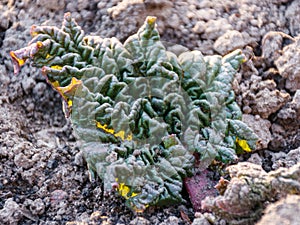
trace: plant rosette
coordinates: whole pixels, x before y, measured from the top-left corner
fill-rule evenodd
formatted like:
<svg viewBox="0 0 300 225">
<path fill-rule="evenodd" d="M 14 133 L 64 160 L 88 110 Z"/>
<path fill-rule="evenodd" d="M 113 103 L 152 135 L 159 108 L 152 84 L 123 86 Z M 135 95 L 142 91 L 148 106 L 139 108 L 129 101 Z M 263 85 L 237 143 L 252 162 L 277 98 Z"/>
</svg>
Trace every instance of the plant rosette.
<svg viewBox="0 0 300 225">
<path fill-rule="evenodd" d="M 210 56 L 203 56 L 200 51 L 185 51 L 178 56 L 166 49 L 156 28 L 156 17 L 148 17 L 142 27 L 123 44 L 115 38 L 105 38 L 85 35 L 83 30 L 71 17 L 71 13 L 66 13 L 61 28 L 49 26 L 32 26 L 31 33 L 33 38 L 27 47 L 10 52 L 16 74 L 28 59 L 34 67 L 40 67 L 49 84 L 63 97 L 65 115 L 70 118 L 75 133 L 88 166 L 91 180 L 98 176 L 103 180 L 105 190 L 115 190 L 126 199 L 127 206 L 137 212 L 141 212 L 151 205 L 167 205 L 184 201 L 181 194 L 184 178 L 193 176 L 196 161 L 198 168 L 205 169 L 214 161 L 228 163 L 237 160 L 239 154 L 255 148 L 257 137 L 249 127 L 241 121 L 242 113 L 235 100 L 232 82 L 240 64 L 246 60 L 241 50 L 237 50 L 223 57 L 218 55 Z"/>
</svg>

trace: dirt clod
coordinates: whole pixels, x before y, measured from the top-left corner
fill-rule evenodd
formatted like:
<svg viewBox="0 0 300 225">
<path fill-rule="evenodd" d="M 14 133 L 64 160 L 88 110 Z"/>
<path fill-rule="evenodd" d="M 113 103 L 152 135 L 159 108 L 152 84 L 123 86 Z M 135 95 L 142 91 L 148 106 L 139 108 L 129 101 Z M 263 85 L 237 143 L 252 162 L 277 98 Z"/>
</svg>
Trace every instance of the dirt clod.
<svg viewBox="0 0 300 225">
<path fill-rule="evenodd" d="M 257 224 L 258 225 L 266 225 L 271 224 L 278 225 L 282 225 L 284 220 L 284 224 L 295 225 L 299 224 L 299 218 L 300 217 L 294 216 L 299 214 L 300 208 L 300 196 L 298 195 L 289 195 L 285 198 L 284 198 L 277 202 L 268 206 L 264 212 L 265 214 L 262 218 Z"/>
</svg>

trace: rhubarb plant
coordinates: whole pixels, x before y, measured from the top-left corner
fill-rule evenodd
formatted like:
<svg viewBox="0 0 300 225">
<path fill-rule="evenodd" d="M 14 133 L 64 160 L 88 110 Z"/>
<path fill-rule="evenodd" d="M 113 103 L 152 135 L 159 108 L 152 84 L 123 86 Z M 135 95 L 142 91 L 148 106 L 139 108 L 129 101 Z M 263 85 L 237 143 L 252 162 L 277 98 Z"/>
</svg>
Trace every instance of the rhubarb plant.
<svg viewBox="0 0 300 225">
<path fill-rule="evenodd" d="M 240 49 L 222 57 L 217 55 L 204 57 L 200 51 L 190 51 L 182 53 L 177 57 L 174 53 L 167 51 L 160 39 L 155 23 L 156 17 L 148 17 L 142 27 L 123 44 L 115 38 L 105 38 L 85 35 L 83 30 L 72 18 L 70 13 L 66 13 L 61 28 L 50 26 L 33 26 L 31 30 L 32 39 L 28 46 L 10 53 L 13 61 L 15 74 L 19 72 L 21 66 L 30 61 L 32 66 L 39 67 L 49 83 L 63 98 L 65 115 L 70 117 L 75 134 L 79 142 L 89 169 L 91 181 L 98 175 L 103 182 L 105 190 L 115 190 L 126 199 L 126 203 L 131 209 L 140 212 L 151 205 L 164 205 L 183 201 L 181 194 L 183 186 L 183 179 L 194 174 L 195 160 L 201 168 L 207 168 L 214 159 L 226 163 L 236 160 L 239 153 L 248 152 L 255 147 L 257 137 L 249 127 L 241 121 L 242 114 L 235 100 L 232 84 L 236 71 L 245 58 Z"/>
</svg>

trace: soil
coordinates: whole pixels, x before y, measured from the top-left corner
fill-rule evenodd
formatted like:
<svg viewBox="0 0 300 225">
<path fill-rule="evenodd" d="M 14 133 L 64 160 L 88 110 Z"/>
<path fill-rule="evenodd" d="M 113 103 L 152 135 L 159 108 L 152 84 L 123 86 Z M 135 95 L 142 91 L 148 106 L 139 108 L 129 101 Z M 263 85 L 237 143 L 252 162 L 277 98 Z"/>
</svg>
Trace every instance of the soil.
<svg viewBox="0 0 300 225">
<path fill-rule="evenodd" d="M 202 51 L 203 55 L 214 54 L 225 54 L 240 47 L 248 57 L 248 61 L 241 67 L 234 83 L 236 98 L 244 114 L 243 120 L 251 126 L 259 136 L 260 141 L 254 153 L 242 156 L 240 160 L 260 164 L 267 172 L 283 167 L 290 167 L 300 161 L 300 61 L 300 0 L 189 0 L 185 1 L 175 0 L 89 0 L 1 0 L 0 5 L 0 188 L 0 224 L 7 224 L 77 224 L 81 221 L 90 224 L 222 224 L 232 223 L 210 213 L 202 214 L 194 211 L 187 195 L 185 204 L 161 208 L 151 208 L 142 214 L 135 214 L 125 207 L 122 199 L 113 193 L 104 193 L 100 179 L 90 183 L 86 165 L 78 148 L 69 122 L 64 116 L 59 95 L 52 90 L 38 70 L 26 64 L 18 76 L 13 76 L 13 66 L 8 52 L 23 47 L 30 41 L 30 27 L 34 24 L 39 25 L 43 24 L 60 26 L 64 12 L 71 12 L 73 16 L 86 32 L 103 37 L 116 37 L 123 41 L 130 35 L 135 33 L 148 15 L 157 16 L 158 27 L 162 40 Z M 294 218 L 299 214 L 281 210 L 281 214 L 285 221 L 298 221 Z M 264 216 L 272 213 L 279 204 L 268 208 Z M 293 200 L 288 199 L 279 201 L 284 206 Z M 268 224 L 268 218 L 261 220 L 259 224 Z M 260 215 L 251 225 L 260 220 Z"/>
</svg>

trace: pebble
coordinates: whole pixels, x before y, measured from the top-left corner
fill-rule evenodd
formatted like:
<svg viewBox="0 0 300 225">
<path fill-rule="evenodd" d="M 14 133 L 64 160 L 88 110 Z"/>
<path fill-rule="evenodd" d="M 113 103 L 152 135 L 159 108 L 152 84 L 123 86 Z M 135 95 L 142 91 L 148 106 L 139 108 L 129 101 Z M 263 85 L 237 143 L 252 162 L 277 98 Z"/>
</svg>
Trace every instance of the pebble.
<svg viewBox="0 0 300 225">
<path fill-rule="evenodd" d="M 47 84 L 43 82 L 39 82 L 34 86 L 33 90 L 33 94 L 34 94 L 39 97 L 43 96 L 44 95 L 47 88 Z"/>
<path fill-rule="evenodd" d="M 30 77 L 25 77 L 22 81 L 22 87 L 25 93 L 28 94 L 29 94 L 31 90 L 35 87 L 36 83 L 34 79 Z"/>
<path fill-rule="evenodd" d="M 199 218 L 195 218 L 192 223 L 192 225 L 210 225 L 210 224 L 206 219 L 205 217 L 201 217 Z"/>
<path fill-rule="evenodd" d="M 247 43 L 244 38 L 242 34 L 238 31 L 234 30 L 228 30 L 228 31 L 217 39 L 214 44 L 214 50 L 215 50 L 222 55 L 224 55 L 229 52 L 239 48 L 242 49 Z"/>
<path fill-rule="evenodd" d="M 52 1 L 46 0 L 37 0 L 37 3 L 36 4 L 42 7 L 44 7 L 49 10 L 53 10 L 57 11 L 59 10 L 63 10 L 65 6 L 65 0 L 50 0 Z"/>
<path fill-rule="evenodd" d="M 129 225 L 150 225 L 150 221 L 142 217 L 136 217 L 136 218 L 131 221 L 130 221 Z"/>
<path fill-rule="evenodd" d="M 82 166 L 83 164 L 83 154 L 81 150 L 80 152 L 79 152 L 75 155 L 74 164 L 78 166 Z"/>
<path fill-rule="evenodd" d="M 6 224 L 18 224 L 18 223 L 23 217 L 20 207 L 14 200 L 13 202 L 13 198 L 8 198 L 5 202 L 5 203 L 3 207 L 0 211 L 0 219 L 1 223 Z"/>
<path fill-rule="evenodd" d="M 199 34 L 204 33 L 205 29 L 205 22 L 203 21 L 198 21 L 195 25 L 192 30 L 193 32 Z"/>
<path fill-rule="evenodd" d="M 30 206 L 30 210 L 33 214 L 34 215 L 40 215 L 44 213 L 45 211 L 45 205 L 42 199 L 38 198 L 39 199 L 35 199 Z"/>
<path fill-rule="evenodd" d="M 20 153 L 16 155 L 14 159 L 14 162 L 17 167 L 21 167 L 22 168 L 27 169 L 31 168 L 33 164 L 32 160 L 31 160 L 26 156 L 22 153 Z"/>
</svg>

